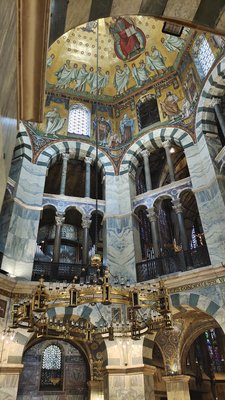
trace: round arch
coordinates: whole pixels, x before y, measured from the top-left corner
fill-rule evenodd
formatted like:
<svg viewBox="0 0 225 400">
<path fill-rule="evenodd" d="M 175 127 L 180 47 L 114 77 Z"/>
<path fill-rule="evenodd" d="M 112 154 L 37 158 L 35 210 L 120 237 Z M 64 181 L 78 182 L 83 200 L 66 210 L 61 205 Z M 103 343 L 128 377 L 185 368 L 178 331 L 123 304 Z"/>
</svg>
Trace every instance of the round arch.
<svg viewBox="0 0 225 400">
<path fill-rule="evenodd" d="M 14 160 L 20 157 L 24 157 L 31 162 L 32 162 L 33 158 L 33 153 L 32 146 L 29 134 L 28 134 L 24 125 L 22 122 L 20 122 L 19 131 L 17 136 L 16 143 L 14 150 L 13 158 Z"/>
<path fill-rule="evenodd" d="M 225 92 L 225 55 L 218 62 L 209 75 L 202 89 L 199 99 L 197 107 L 195 125 L 197 142 L 204 134 L 209 133 L 217 134 L 218 132 L 212 100 L 214 97 L 219 98 L 223 96 Z"/>
<path fill-rule="evenodd" d="M 95 146 L 82 142 L 70 140 L 68 141 L 62 141 L 56 142 L 45 148 L 38 156 L 36 160 L 37 165 L 41 165 L 46 166 L 48 169 L 54 159 L 58 157 L 61 154 L 67 153 L 72 155 L 81 160 L 87 157 L 91 157 L 94 161 L 96 157 L 96 150 Z M 112 164 L 109 158 L 104 152 L 99 150 L 98 155 L 98 162 L 100 166 L 104 170 L 105 174 L 114 174 L 114 169 Z"/>
<path fill-rule="evenodd" d="M 213 317 L 222 329 L 225 334 L 225 308 L 218 302 L 213 301 L 208 297 L 195 292 L 188 293 L 179 293 L 171 295 L 171 300 L 172 306 L 179 310 L 182 306 L 183 308 L 188 307 L 187 306 L 194 309 L 198 309 L 211 317 Z"/>
<path fill-rule="evenodd" d="M 171 127 L 164 127 L 149 132 L 145 134 L 136 140 L 129 148 L 126 152 L 121 162 L 120 169 L 120 173 L 128 172 L 135 173 L 137 169 L 141 155 L 140 156 L 141 151 L 145 150 L 156 149 L 161 148 L 163 142 L 169 140 L 173 143 L 173 142 L 184 149 L 193 145 L 194 142 L 189 132 L 179 128 Z"/>
</svg>

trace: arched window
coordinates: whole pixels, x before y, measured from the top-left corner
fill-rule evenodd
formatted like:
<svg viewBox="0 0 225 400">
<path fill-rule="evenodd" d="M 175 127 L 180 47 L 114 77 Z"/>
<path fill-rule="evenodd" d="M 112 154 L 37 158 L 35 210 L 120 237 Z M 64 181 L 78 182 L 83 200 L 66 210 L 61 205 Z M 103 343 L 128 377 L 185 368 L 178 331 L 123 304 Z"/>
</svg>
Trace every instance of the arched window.
<svg viewBox="0 0 225 400">
<path fill-rule="evenodd" d="M 69 111 L 68 128 L 68 133 L 71 135 L 79 135 L 90 136 L 90 110 L 81 104 L 76 104 L 71 107 Z"/>
<path fill-rule="evenodd" d="M 155 123 L 160 121 L 158 107 L 156 98 L 152 95 L 150 95 L 145 97 L 145 99 L 140 100 L 137 104 L 138 123 L 139 127 L 140 130 Z"/>
<path fill-rule="evenodd" d="M 193 60 L 194 62 L 199 75 L 202 80 L 205 78 L 213 63 L 214 63 L 215 59 L 214 55 L 210 47 L 208 42 L 203 34 L 199 36 L 198 37 L 194 43 L 192 52 Z"/>
<path fill-rule="evenodd" d="M 40 390 L 62 390 L 63 379 L 62 360 L 62 354 L 61 349 L 56 345 L 52 344 L 45 348 L 43 355 L 41 373 L 41 377 Z"/>
</svg>

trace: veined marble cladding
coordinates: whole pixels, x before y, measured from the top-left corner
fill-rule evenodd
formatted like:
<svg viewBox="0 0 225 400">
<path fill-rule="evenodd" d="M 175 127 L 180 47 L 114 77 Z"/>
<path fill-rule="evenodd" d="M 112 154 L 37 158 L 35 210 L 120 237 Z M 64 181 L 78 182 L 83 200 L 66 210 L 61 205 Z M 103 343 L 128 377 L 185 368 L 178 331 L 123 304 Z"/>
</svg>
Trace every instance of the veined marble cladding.
<svg viewBox="0 0 225 400">
<path fill-rule="evenodd" d="M 22 165 L 23 160 L 22 157 L 20 158 L 12 161 L 12 162 L 10 171 L 9 176 L 13 181 L 17 182 L 19 179 L 19 177 Z"/>
<path fill-rule="evenodd" d="M 113 275 L 123 276 L 130 279 L 132 281 L 136 281 L 136 269 L 134 244 L 133 225 L 133 217 L 131 214 L 131 210 L 130 179 L 128 173 L 120 176 L 106 176 L 106 214 L 105 214 L 107 238 L 107 263 Z"/>
<path fill-rule="evenodd" d="M 21 201 L 27 205 L 34 206 L 41 206 L 45 180 L 46 174 L 46 167 L 40 166 L 33 164 L 24 158 L 22 163 L 19 180 L 16 192 L 16 198 Z"/>
<path fill-rule="evenodd" d="M 106 214 L 113 214 L 117 215 L 124 214 L 131 212 L 130 183 L 130 179 L 128 173 L 123 175 L 115 176 L 111 176 L 107 175 L 106 178 L 105 185 L 106 207 Z M 112 193 L 114 194 L 112 197 Z"/>
<path fill-rule="evenodd" d="M 4 374 L 0 373 L 0 385 L 1 389 L 0 394 L 0 400 L 16 400 L 17 398 L 17 392 L 19 377 L 19 372 L 17 373 L 11 373 Z"/>
<path fill-rule="evenodd" d="M 28 262 L 33 260 L 33 249 L 32 245 L 34 241 L 36 242 L 37 232 L 39 223 L 40 211 L 38 210 L 28 209 L 15 202 L 13 208 L 5 248 L 5 255 L 15 260 L 21 261 L 23 260 Z"/>
<path fill-rule="evenodd" d="M 107 218 L 106 222 L 107 240 L 107 264 L 112 274 L 121 277 L 129 278 L 132 282 L 136 282 L 136 264 L 135 260 L 134 237 L 132 227 L 133 225 L 132 216 L 126 216 L 128 217 L 114 218 L 116 217 Z"/>
<path fill-rule="evenodd" d="M 35 165 L 34 165 L 27 160 L 23 159 L 19 176 L 19 180 L 15 190 L 15 194 L 7 236 L 5 241 L 4 254 L 2 264 L 2 268 L 10 273 L 21 276 L 25 273 L 24 277 L 30 278 L 32 269 L 33 260 L 36 248 L 36 241 L 40 216 L 40 211 L 42 207 L 42 200 L 45 178 L 45 168 Z"/>
<path fill-rule="evenodd" d="M 211 262 L 214 265 L 224 261 L 225 257 L 225 234 L 224 230 L 225 218 L 225 207 L 223 198 L 220 190 L 215 171 L 204 136 L 203 136 L 196 145 L 185 149 L 185 153 L 192 182 L 193 187 L 204 232 Z"/>
<path fill-rule="evenodd" d="M 7 239 L 7 235 L 10 224 L 11 214 L 12 216 L 13 204 L 13 200 L 9 200 L 6 202 L 4 202 L 2 207 L 0 219 L 0 252 L 4 253 L 5 245 Z"/>
</svg>

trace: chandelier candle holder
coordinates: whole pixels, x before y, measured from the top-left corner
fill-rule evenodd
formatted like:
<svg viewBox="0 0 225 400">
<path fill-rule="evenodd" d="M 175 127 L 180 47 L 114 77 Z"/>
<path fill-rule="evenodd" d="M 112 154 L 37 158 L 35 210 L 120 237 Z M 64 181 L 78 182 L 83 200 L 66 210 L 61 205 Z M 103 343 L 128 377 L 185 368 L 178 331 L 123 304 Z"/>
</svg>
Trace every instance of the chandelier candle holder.
<svg viewBox="0 0 225 400">
<path fill-rule="evenodd" d="M 110 285 L 110 272 L 106 269 L 103 277 L 96 283 L 92 285 L 77 284 L 75 278 L 72 283 L 62 287 L 47 287 L 41 278 L 30 300 L 25 297 L 24 301 L 16 302 L 13 306 L 13 329 L 20 327 L 26 328 L 30 332 L 34 332 L 38 338 L 43 336 L 54 337 L 73 338 L 79 341 L 92 342 L 96 336 L 101 336 L 109 340 L 114 340 L 115 337 L 129 337 L 134 340 L 138 340 L 143 335 L 162 328 L 168 329 L 172 329 L 173 325 L 168 292 L 162 280 L 158 286 L 148 284 L 144 284 L 140 287 L 136 285 Z M 51 310 L 63 307 L 67 309 L 73 308 L 62 317 L 55 316 Z M 89 307 L 95 316 L 93 323 L 91 316 L 88 319 L 83 316 L 84 305 Z"/>
</svg>

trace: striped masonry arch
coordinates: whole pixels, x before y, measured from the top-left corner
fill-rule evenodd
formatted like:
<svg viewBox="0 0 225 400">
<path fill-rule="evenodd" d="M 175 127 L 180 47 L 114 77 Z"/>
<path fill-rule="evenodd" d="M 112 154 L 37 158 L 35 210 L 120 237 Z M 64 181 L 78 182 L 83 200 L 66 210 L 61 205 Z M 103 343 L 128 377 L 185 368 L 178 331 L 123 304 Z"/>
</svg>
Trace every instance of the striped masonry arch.
<svg viewBox="0 0 225 400">
<path fill-rule="evenodd" d="M 88 320 L 95 325 L 99 325 L 102 321 L 102 315 L 106 321 L 109 315 L 108 310 L 103 307 L 100 315 L 99 312 L 96 313 L 95 307 L 87 305 L 82 305 L 75 308 L 71 307 L 57 307 L 50 308 L 47 312 L 47 317 L 50 318 L 71 319 L 76 316 L 81 317 Z M 152 365 L 152 357 L 154 344 L 154 340 L 156 335 L 156 331 L 151 334 L 146 334 L 143 340 L 143 347 L 142 351 L 143 357 L 143 363 L 148 365 Z M 108 357 L 107 348 L 103 341 L 101 345 L 103 354 L 103 366 L 106 366 L 108 363 Z"/>
<path fill-rule="evenodd" d="M 17 158 L 24 157 L 29 161 L 32 162 L 33 156 L 32 146 L 31 143 L 30 138 L 23 124 L 21 122 L 19 132 L 17 136 L 16 144 L 14 149 L 13 160 L 16 160 Z"/>
<path fill-rule="evenodd" d="M 70 153 L 74 154 L 76 159 L 82 159 L 85 157 L 92 157 L 94 160 L 96 156 L 96 148 L 92 145 L 87 143 L 72 140 L 64 141 L 55 142 L 44 149 L 38 156 L 36 161 L 37 165 L 47 166 L 48 168 L 57 156 L 64 153 Z M 99 161 L 101 165 L 105 172 L 105 175 L 114 175 L 114 168 L 109 158 L 103 151 L 99 150 L 98 155 Z"/>
<path fill-rule="evenodd" d="M 96 315 L 96 311 L 94 308 L 87 305 L 81 305 L 83 306 L 71 307 L 55 307 L 48 309 L 47 313 L 46 313 L 48 318 L 62 319 L 65 320 L 71 319 L 71 320 L 75 317 L 81 317 L 88 320 L 94 325 L 99 325 L 102 320 L 102 318 L 98 311 Z M 98 351 L 102 353 L 103 361 L 103 366 L 106 366 L 108 363 L 108 359 L 107 350 L 103 339 L 98 348 Z"/>
<path fill-rule="evenodd" d="M 177 293 L 171 295 L 171 302 L 172 306 L 180 312 L 186 306 L 193 308 L 194 310 L 198 309 L 209 315 L 214 318 L 225 332 L 225 308 L 222 303 L 220 304 L 217 303 L 210 298 L 194 292 L 189 293 Z"/>
<path fill-rule="evenodd" d="M 135 173 L 142 157 L 141 155 L 141 151 L 146 150 L 155 150 L 162 147 L 162 142 L 168 140 L 180 146 L 184 149 L 189 147 L 194 144 L 193 140 L 190 134 L 186 131 L 182 129 L 175 127 L 166 127 L 157 129 L 145 134 L 141 137 L 136 140 L 130 147 L 125 154 L 121 163 L 120 168 L 120 175 L 128 172 Z"/>
<path fill-rule="evenodd" d="M 69 2 L 63 1 L 59 2 L 60 4 L 54 7 L 51 18 L 51 24 L 55 27 L 51 30 L 50 39 L 50 44 L 58 38 L 63 33 L 74 27 L 80 25 L 81 21 L 85 22 L 94 21 L 100 18 L 124 16 L 129 15 L 151 16 L 155 18 L 159 17 L 163 20 L 189 26 L 196 26 L 197 28 L 214 29 L 224 34 L 224 20 L 225 8 L 222 0 L 216 2 L 201 0 L 188 2 L 177 0 L 133 0 L 129 1 L 111 0 L 91 0 L 87 1 L 79 0 L 74 0 Z M 60 21 L 57 17 L 59 11 L 61 16 Z"/>
<path fill-rule="evenodd" d="M 207 133 L 211 133 L 218 134 L 217 126 L 214 109 L 211 103 L 212 97 L 222 97 L 225 92 L 225 55 L 217 64 L 213 69 L 209 75 L 203 87 L 202 91 L 200 95 L 198 104 L 197 108 L 195 125 L 196 131 L 196 135 L 198 142 L 202 136 Z"/>
</svg>

